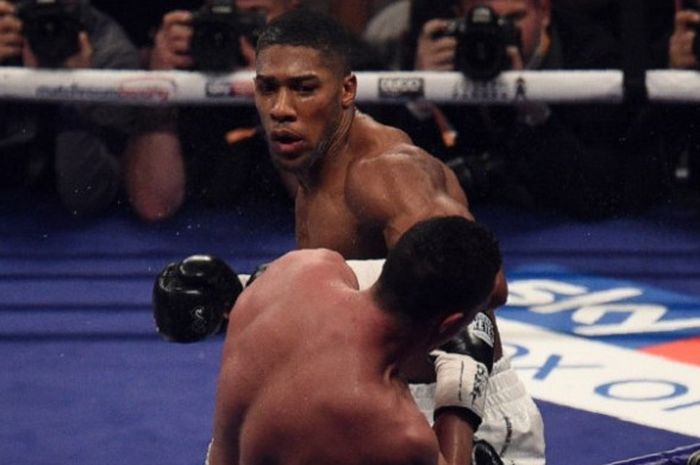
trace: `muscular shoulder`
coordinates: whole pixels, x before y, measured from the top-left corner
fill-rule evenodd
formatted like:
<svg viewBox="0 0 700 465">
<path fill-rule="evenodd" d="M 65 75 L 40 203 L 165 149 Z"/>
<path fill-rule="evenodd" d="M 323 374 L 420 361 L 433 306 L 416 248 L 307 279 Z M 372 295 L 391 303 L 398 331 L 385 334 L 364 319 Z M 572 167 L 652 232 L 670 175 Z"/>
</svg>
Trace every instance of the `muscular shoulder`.
<svg viewBox="0 0 700 465">
<path fill-rule="evenodd" d="M 375 148 L 383 149 L 383 148 L 397 144 L 413 144 L 410 136 L 404 131 L 393 126 L 389 126 L 379 122 L 368 115 L 356 110 L 355 119 L 353 125 L 353 130 L 354 134 L 352 136 L 354 140 L 370 144 L 368 151 L 373 153 Z"/>
<path fill-rule="evenodd" d="M 417 465 L 428 464 L 436 464 L 439 453 L 439 449 L 436 437 L 432 429 L 416 406 L 412 399 L 388 390 L 380 392 L 368 389 L 374 393 L 366 395 L 364 400 L 356 401 L 344 408 L 339 403 L 340 411 L 336 410 L 337 415 L 332 421 L 353 426 L 344 429 L 348 444 L 363 444 L 362 448 L 355 453 L 363 454 L 362 463 L 411 464 Z"/>
<path fill-rule="evenodd" d="M 381 187 L 388 190 L 410 184 L 417 178 L 434 182 L 444 181 L 445 172 L 440 162 L 421 149 L 409 143 L 399 142 L 387 147 L 370 155 L 359 157 L 350 164 L 347 175 L 347 189 L 356 189 L 360 192 L 367 192 L 367 188 Z"/>
<path fill-rule="evenodd" d="M 263 276 L 268 273 L 289 279 L 306 279 L 305 276 L 319 276 L 325 279 L 339 279 L 347 283 L 348 285 L 356 287 L 356 278 L 350 267 L 346 263 L 342 255 L 335 251 L 323 248 L 305 249 L 292 251 L 287 253 L 271 264 Z"/>
<path fill-rule="evenodd" d="M 446 166 L 439 160 L 421 148 L 410 143 L 398 143 L 377 155 L 375 158 L 365 160 L 368 166 L 374 163 L 374 168 L 380 167 L 397 169 L 409 172 L 413 171 L 426 173 L 428 176 L 442 178 L 447 172 Z"/>
<path fill-rule="evenodd" d="M 409 143 L 398 143 L 372 156 L 359 158 L 350 167 L 347 174 L 346 195 L 350 202 L 356 209 L 378 218 L 391 217 L 393 212 L 412 211 L 417 208 L 424 209 L 427 215 L 444 214 L 465 214 L 468 208 L 467 199 L 454 174 L 444 163 L 418 147 Z"/>
</svg>

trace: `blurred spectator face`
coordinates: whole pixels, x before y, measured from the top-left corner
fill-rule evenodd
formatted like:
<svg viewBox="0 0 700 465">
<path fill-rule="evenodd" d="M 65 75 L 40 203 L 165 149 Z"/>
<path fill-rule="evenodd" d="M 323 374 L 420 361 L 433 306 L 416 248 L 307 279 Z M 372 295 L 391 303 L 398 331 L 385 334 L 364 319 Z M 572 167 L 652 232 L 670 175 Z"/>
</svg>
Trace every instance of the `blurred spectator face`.
<svg viewBox="0 0 700 465">
<path fill-rule="evenodd" d="M 237 7 L 245 11 L 263 11 L 267 17 L 267 21 L 269 21 L 275 17 L 290 10 L 298 7 L 300 3 L 300 0 L 236 0 L 235 2 Z"/>
<path fill-rule="evenodd" d="M 522 53 L 524 61 L 528 62 L 539 45 L 550 23 L 550 0 L 460 0 L 461 14 L 465 14 L 470 9 L 478 5 L 485 5 L 490 6 L 498 15 L 511 18 L 521 31 L 522 47 Z"/>
</svg>

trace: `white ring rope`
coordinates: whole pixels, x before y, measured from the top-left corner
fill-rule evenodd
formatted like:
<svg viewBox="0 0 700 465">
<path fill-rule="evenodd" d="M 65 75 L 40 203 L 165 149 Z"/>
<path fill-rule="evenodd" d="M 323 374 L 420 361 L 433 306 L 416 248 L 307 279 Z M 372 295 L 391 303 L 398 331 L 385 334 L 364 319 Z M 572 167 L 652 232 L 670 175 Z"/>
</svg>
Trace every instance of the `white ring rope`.
<svg viewBox="0 0 700 465">
<path fill-rule="evenodd" d="M 693 103 L 700 102 L 700 72 L 696 71 L 678 70 L 655 70 L 647 72 L 646 77 L 646 81 L 648 96 L 651 101 L 671 103 Z"/>
<path fill-rule="evenodd" d="M 194 104 L 213 105 L 251 104 L 253 85 L 251 71 L 217 75 L 185 71 L 160 72 L 154 71 L 96 70 L 37 70 L 24 68 L 0 67 L 0 100 L 23 100 L 49 102 L 70 101 L 132 105 Z M 358 72 L 358 102 L 399 102 L 421 97 L 437 103 L 460 104 L 497 104 L 508 105 L 520 100 L 554 103 L 620 103 L 623 98 L 623 72 L 616 70 L 601 71 L 506 71 L 492 81 L 478 82 L 465 79 L 460 72 Z"/>
</svg>

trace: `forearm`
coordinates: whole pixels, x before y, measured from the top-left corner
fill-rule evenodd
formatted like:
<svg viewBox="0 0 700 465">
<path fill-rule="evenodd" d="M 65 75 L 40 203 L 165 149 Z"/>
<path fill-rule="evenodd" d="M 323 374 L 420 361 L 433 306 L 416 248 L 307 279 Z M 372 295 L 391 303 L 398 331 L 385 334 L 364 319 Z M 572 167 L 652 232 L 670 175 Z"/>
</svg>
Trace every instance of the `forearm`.
<svg viewBox="0 0 700 465">
<path fill-rule="evenodd" d="M 436 383 L 435 392 L 434 427 L 442 453 L 448 464 L 470 464 L 474 445 L 474 434 L 484 418 L 489 375 L 493 366 L 494 342 L 494 333 L 492 321 L 485 315 L 479 313 L 468 326 L 462 328 L 459 333 L 430 354 L 435 358 Z"/>
<path fill-rule="evenodd" d="M 462 409 L 456 408 L 448 408 L 442 410 L 436 419 L 433 428 L 438 439 L 441 454 L 444 459 L 446 464 L 453 465 L 471 465 L 472 461 L 472 449 L 474 438 L 474 431 L 472 426 L 461 414 Z"/>
<path fill-rule="evenodd" d="M 139 118 L 141 122 L 129 141 L 126 151 L 125 164 L 125 185 L 130 200 L 137 213 L 145 219 L 153 221 L 170 217 L 184 203 L 186 183 L 185 165 L 175 120 L 168 120 L 162 109 L 144 111 Z"/>
</svg>

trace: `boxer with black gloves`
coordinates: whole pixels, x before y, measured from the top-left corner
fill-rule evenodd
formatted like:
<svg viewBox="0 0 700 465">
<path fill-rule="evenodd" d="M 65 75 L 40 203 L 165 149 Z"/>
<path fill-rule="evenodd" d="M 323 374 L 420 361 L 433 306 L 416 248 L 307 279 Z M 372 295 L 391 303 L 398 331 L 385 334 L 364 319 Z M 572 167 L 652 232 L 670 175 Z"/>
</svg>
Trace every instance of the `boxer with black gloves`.
<svg viewBox="0 0 700 465">
<path fill-rule="evenodd" d="M 154 317 L 159 334 L 165 339 L 172 342 L 188 343 L 202 340 L 218 331 L 243 289 L 241 282 L 233 269 L 220 259 L 206 255 L 193 255 L 178 263 L 170 263 L 159 275 L 153 288 L 153 303 Z"/>
<path fill-rule="evenodd" d="M 299 184 L 295 198 L 296 243 L 299 248 L 327 248 L 341 253 L 345 259 L 381 259 L 390 253 L 403 233 L 419 222 L 431 218 L 455 215 L 474 221 L 467 197 L 453 171 L 438 159 L 416 145 L 407 134 L 396 128 L 384 125 L 361 112 L 356 106 L 357 78 L 352 72 L 348 55 L 349 43 L 342 27 L 330 18 L 310 13 L 288 12 L 272 20 L 259 37 L 256 53 L 255 102 L 266 136 L 273 163 L 281 170 L 294 176 Z M 542 419 L 537 407 L 503 353 L 494 311 L 505 303 L 508 293 L 505 275 L 501 269 L 488 305 L 483 311 L 494 323 L 494 369 L 490 377 L 484 420 L 477 433 L 494 445 L 503 460 L 519 465 L 544 464 L 544 440 Z M 429 410 L 432 396 L 415 397 L 425 414 Z M 420 385 L 413 393 L 429 392 Z"/>
</svg>

